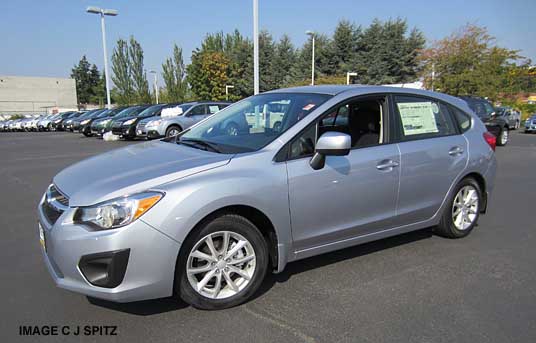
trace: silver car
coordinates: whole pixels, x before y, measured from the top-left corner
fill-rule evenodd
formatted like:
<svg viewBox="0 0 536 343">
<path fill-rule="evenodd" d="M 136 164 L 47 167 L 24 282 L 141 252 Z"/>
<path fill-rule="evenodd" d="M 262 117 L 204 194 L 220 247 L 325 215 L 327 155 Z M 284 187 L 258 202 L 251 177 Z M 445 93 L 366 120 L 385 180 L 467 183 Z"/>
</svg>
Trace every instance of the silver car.
<svg viewBox="0 0 536 343">
<path fill-rule="evenodd" d="M 156 116 L 144 119 L 137 125 L 137 136 L 141 138 L 146 138 L 150 139 L 175 136 L 184 130 L 204 119 L 224 108 L 230 105 L 226 102 L 190 102 L 172 106 L 165 109 L 171 111 L 176 110 L 176 114 L 168 117 L 162 116 Z"/>
<path fill-rule="evenodd" d="M 494 151 L 496 139 L 463 101 L 444 94 L 401 88 L 359 86 L 318 86 L 283 89 L 254 96 L 232 105 L 172 138 L 129 146 L 81 161 L 57 174 L 39 203 L 39 231 L 44 260 L 54 281 L 59 287 L 94 297 L 120 302 L 125 302 L 176 295 L 197 308 L 218 309 L 234 306 L 252 297 L 268 272 L 279 273 L 290 262 L 359 244 L 428 227 L 445 237 L 460 238 L 469 234 L 486 208 L 494 183 L 496 164 Z M 226 129 L 231 121 L 238 126 L 232 133 Z"/>
</svg>

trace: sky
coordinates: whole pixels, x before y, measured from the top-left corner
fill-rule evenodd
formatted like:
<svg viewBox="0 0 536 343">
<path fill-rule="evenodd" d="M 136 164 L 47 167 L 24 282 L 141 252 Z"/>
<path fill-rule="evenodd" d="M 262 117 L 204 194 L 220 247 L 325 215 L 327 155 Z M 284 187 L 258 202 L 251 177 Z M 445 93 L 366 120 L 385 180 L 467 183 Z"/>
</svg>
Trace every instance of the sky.
<svg viewBox="0 0 536 343">
<path fill-rule="evenodd" d="M 57 0 L 0 0 L 0 47 L 0 75 L 68 77 L 73 66 L 84 55 L 102 70 L 103 58 L 100 23 L 99 16 L 84 12 L 87 5 L 118 9 L 118 17 L 106 17 L 106 26 L 109 58 L 117 39 L 133 35 L 141 44 L 145 51 L 145 68 L 161 71 L 161 63 L 171 54 L 174 42 L 183 47 L 185 61 L 190 61 L 191 51 L 198 47 L 207 32 L 230 32 L 237 28 L 244 36 L 252 37 L 252 0 L 197 0 L 193 1 L 175 0 L 111 0 L 107 1 Z M 468 22 L 487 27 L 490 33 L 497 38 L 497 45 L 521 51 L 521 55 L 536 61 L 536 24 L 536 0 L 487 1 L 479 0 L 451 0 L 447 1 L 419 0 L 394 1 L 332 0 L 328 1 L 306 0 L 259 0 L 259 27 L 269 31 L 276 39 L 287 33 L 295 45 L 300 46 L 307 38 L 304 31 L 311 30 L 321 33 L 331 34 L 340 18 L 367 27 L 375 17 L 384 20 L 399 17 L 407 19 L 409 26 L 420 29 L 429 41 L 438 40 L 448 35 Z"/>
</svg>

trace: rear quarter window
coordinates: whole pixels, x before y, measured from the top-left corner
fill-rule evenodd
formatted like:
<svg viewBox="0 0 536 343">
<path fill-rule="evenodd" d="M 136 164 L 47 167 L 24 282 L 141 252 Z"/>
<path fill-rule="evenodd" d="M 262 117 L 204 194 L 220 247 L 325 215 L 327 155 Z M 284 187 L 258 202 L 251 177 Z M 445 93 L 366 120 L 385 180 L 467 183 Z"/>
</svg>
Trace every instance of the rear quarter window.
<svg viewBox="0 0 536 343">
<path fill-rule="evenodd" d="M 471 117 L 467 114 L 460 110 L 452 106 L 449 106 L 449 110 L 453 115 L 456 121 L 459 128 L 460 132 L 464 133 L 465 132 L 470 128 L 471 124 Z"/>
</svg>

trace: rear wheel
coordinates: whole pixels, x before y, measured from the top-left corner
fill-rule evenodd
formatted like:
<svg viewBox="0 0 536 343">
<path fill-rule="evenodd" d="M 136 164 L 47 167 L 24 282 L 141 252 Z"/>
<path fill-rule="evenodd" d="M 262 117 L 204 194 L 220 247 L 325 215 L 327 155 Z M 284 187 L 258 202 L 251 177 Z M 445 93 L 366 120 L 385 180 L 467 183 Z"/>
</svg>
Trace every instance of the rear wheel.
<svg viewBox="0 0 536 343">
<path fill-rule="evenodd" d="M 178 135 L 181 131 L 182 133 L 182 129 L 180 126 L 176 125 L 172 125 L 166 129 L 166 137 L 170 137 Z"/>
<path fill-rule="evenodd" d="M 478 221 L 482 197 L 480 188 L 477 182 L 472 178 L 465 178 L 457 185 L 452 197 L 449 201 L 448 205 L 445 209 L 440 222 L 435 231 L 439 235 L 450 238 L 459 238 L 467 236 L 472 230 Z"/>
<path fill-rule="evenodd" d="M 229 308 L 240 304 L 248 300 L 259 288 L 266 274 L 268 266 L 268 250 L 266 242 L 257 228 L 247 219 L 238 215 L 229 214 L 218 217 L 192 233 L 185 241 L 178 258 L 176 270 L 176 289 L 181 298 L 186 302 L 197 308 L 211 310 Z"/>
<path fill-rule="evenodd" d="M 507 127 L 503 127 L 500 132 L 497 141 L 497 145 L 501 146 L 505 146 L 508 142 L 509 138 L 509 131 Z"/>
</svg>

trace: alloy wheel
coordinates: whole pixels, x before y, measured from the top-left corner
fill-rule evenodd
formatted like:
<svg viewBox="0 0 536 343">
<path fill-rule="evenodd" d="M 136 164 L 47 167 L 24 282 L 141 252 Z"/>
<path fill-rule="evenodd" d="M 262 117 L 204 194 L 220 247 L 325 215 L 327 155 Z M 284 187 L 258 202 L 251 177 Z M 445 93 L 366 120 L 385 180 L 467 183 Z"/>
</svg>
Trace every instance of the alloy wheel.
<svg viewBox="0 0 536 343">
<path fill-rule="evenodd" d="M 246 238 L 237 233 L 229 231 L 219 231 L 210 234 L 204 237 L 195 244 L 188 257 L 186 268 L 187 277 L 190 284 L 197 293 L 205 297 L 213 299 L 226 299 L 239 293 L 249 284 L 252 279 L 256 269 L 256 255 L 252 245 Z"/>
<path fill-rule="evenodd" d="M 467 230 L 475 221 L 477 217 L 479 204 L 479 197 L 477 189 L 471 185 L 466 185 L 459 190 L 454 200 L 452 208 L 452 220 L 454 224 L 458 230 Z"/>
<path fill-rule="evenodd" d="M 501 132 L 501 144 L 504 145 L 508 142 L 508 131 L 509 130 L 505 129 Z"/>
</svg>

